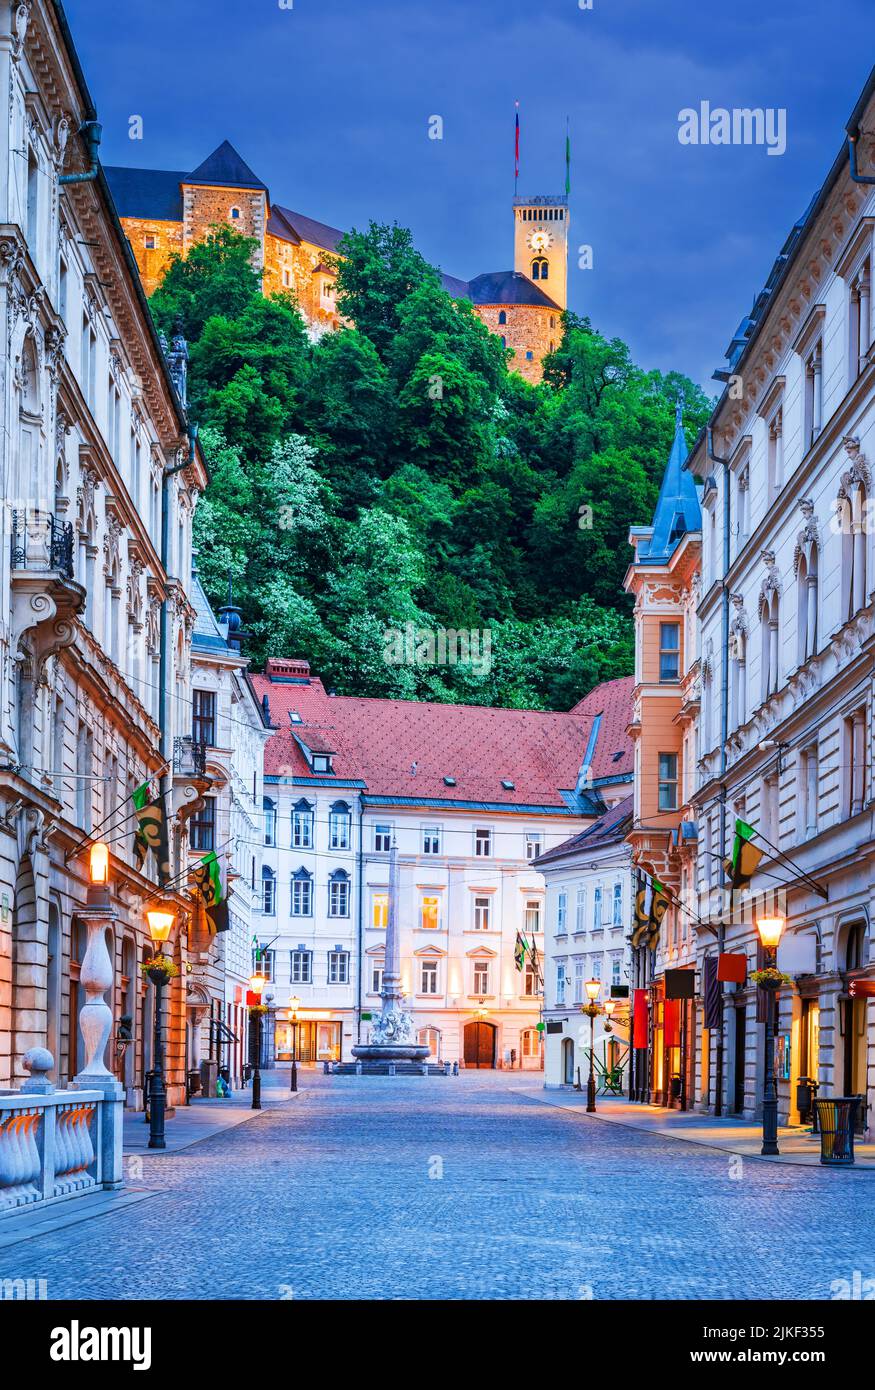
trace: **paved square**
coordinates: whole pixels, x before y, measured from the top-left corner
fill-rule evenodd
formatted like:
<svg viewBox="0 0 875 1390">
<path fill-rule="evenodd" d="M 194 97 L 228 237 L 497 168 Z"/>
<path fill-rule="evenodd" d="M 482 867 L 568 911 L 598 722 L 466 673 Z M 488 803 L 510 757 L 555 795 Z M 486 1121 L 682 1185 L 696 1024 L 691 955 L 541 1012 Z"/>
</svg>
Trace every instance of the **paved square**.
<svg viewBox="0 0 875 1390">
<path fill-rule="evenodd" d="M 875 1277 L 875 1184 L 872 1173 L 770 1165 L 633 1130 L 539 1103 L 519 1091 L 533 1079 L 481 1071 L 454 1078 L 337 1078 L 306 1072 L 300 1101 L 266 1110 L 252 1121 L 172 1155 L 133 1157 L 143 1170 L 132 1186 L 150 1188 L 158 1195 L 122 1210 L 0 1251 L 0 1278 L 45 1278 L 50 1298 L 415 1299 L 830 1299 L 832 1280 Z"/>
</svg>

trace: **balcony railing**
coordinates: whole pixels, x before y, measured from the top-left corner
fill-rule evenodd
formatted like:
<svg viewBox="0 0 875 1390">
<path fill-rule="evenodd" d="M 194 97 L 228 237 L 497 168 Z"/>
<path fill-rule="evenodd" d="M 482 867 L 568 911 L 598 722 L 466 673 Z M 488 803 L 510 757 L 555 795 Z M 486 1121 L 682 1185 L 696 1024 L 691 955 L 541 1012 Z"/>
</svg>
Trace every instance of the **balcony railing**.
<svg viewBox="0 0 875 1390">
<path fill-rule="evenodd" d="M 13 510 L 11 514 L 11 568 L 41 573 L 58 572 L 68 579 L 74 578 L 73 546 L 73 528 L 71 523 L 58 523 L 52 514 L 34 510 Z"/>
<path fill-rule="evenodd" d="M 201 778 L 206 775 L 207 759 L 207 744 L 195 741 L 189 736 L 183 736 L 174 738 L 173 770 L 175 775 Z"/>
</svg>

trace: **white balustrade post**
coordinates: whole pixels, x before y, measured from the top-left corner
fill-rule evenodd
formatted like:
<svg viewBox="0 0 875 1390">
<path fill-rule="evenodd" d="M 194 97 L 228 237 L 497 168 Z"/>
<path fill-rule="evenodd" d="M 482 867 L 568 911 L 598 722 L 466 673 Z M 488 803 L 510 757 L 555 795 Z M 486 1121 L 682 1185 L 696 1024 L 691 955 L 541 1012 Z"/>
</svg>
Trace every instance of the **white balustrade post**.
<svg viewBox="0 0 875 1390">
<path fill-rule="evenodd" d="M 106 930 L 114 923 L 116 915 L 105 887 L 92 887 L 89 891 L 87 908 L 77 914 L 86 922 L 88 932 L 86 950 L 80 973 L 80 982 L 86 993 L 86 1001 L 80 1012 L 79 1021 L 85 1049 L 85 1064 L 73 1082 L 73 1089 L 102 1091 L 103 1095 L 95 1138 L 100 1147 L 98 1168 L 104 1188 L 122 1187 L 123 1102 L 125 1091 L 103 1060 L 113 1027 L 113 1012 L 103 996 L 113 983 L 113 968 L 106 943 Z"/>
</svg>

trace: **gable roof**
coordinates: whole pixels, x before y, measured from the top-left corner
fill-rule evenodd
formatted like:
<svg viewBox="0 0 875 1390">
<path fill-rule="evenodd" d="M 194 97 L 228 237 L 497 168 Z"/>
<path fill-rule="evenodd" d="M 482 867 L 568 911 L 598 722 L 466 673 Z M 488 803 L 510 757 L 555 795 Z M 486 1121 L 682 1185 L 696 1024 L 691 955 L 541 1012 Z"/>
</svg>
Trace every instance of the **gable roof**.
<svg viewBox="0 0 875 1390">
<path fill-rule="evenodd" d="M 266 674 L 251 677 L 258 698 L 267 695 L 275 734 L 266 747 L 265 775 L 306 779 L 313 775 L 298 740 L 312 748 L 316 740 L 333 746 L 333 774 L 338 779 L 362 783 L 369 797 L 414 803 L 487 806 L 510 810 L 529 807 L 566 815 L 598 815 L 602 805 L 591 790 L 576 796 L 578 777 L 596 721 L 589 713 L 501 709 L 431 702 L 328 695 L 318 677 L 287 678 L 288 663 L 268 663 Z M 610 720 L 605 725 L 605 738 L 612 743 L 614 729 Z M 596 740 L 597 758 L 602 761 L 601 735 Z M 300 723 L 290 723 L 291 710 L 300 716 Z M 611 747 L 605 747 L 604 762 L 610 759 Z M 629 722 L 630 700 L 623 719 Z"/>
<path fill-rule="evenodd" d="M 267 192 L 267 187 L 250 168 L 228 140 L 224 140 L 192 173 L 183 177 L 182 182 L 187 184 L 256 189 Z"/>
<path fill-rule="evenodd" d="M 104 170 L 119 216 L 174 222 L 182 221 L 183 211 L 181 184 L 187 177 L 184 172 L 130 168 L 118 166 L 104 166 Z"/>
<path fill-rule="evenodd" d="M 532 305 L 553 308 L 557 313 L 561 312 L 558 305 L 532 281 L 519 271 L 501 271 L 478 275 L 468 283 L 468 295 L 474 304 L 485 305 L 501 304 L 516 305 Z"/>
</svg>

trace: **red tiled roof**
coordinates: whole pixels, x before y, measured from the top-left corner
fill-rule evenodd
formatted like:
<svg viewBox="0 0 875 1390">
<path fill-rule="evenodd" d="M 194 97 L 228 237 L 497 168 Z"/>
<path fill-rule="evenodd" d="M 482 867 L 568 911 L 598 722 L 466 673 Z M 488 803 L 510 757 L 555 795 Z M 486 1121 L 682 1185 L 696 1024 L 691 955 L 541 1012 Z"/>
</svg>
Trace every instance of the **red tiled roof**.
<svg viewBox="0 0 875 1390">
<path fill-rule="evenodd" d="M 626 752 L 627 739 L 616 745 L 615 728 L 624 730 L 630 716 L 631 681 L 610 683 L 609 695 L 595 699 L 594 711 L 544 712 L 400 700 L 327 695 L 320 678 L 285 674 L 302 667 L 268 662 L 277 679 L 267 674 L 250 677 L 258 698 L 268 697 L 272 724 L 278 729 L 264 750 L 266 775 L 305 777 L 313 775 L 295 737 L 333 745 L 333 770 L 338 779 L 363 781 L 369 795 L 465 802 L 486 802 L 511 808 L 520 804 L 566 808 L 561 792 L 573 793 L 592 731 L 596 713 L 601 714 L 593 767 L 607 766 L 612 776 L 631 771 L 631 755 L 627 766 L 610 762 L 617 745 Z M 289 721 L 293 711 L 301 717 L 300 724 Z M 455 778 L 454 787 L 444 783 L 447 776 Z M 626 694 L 626 710 L 619 708 Z M 586 699 L 596 698 L 599 688 Z"/>
<path fill-rule="evenodd" d="M 632 695 L 636 679 L 632 675 L 599 684 L 572 708 L 571 714 L 593 717 L 601 715 L 599 733 L 592 765 L 592 779 L 631 775 L 634 769 L 634 745 L 625 730 L 631 719 Z"/>
</svg>

